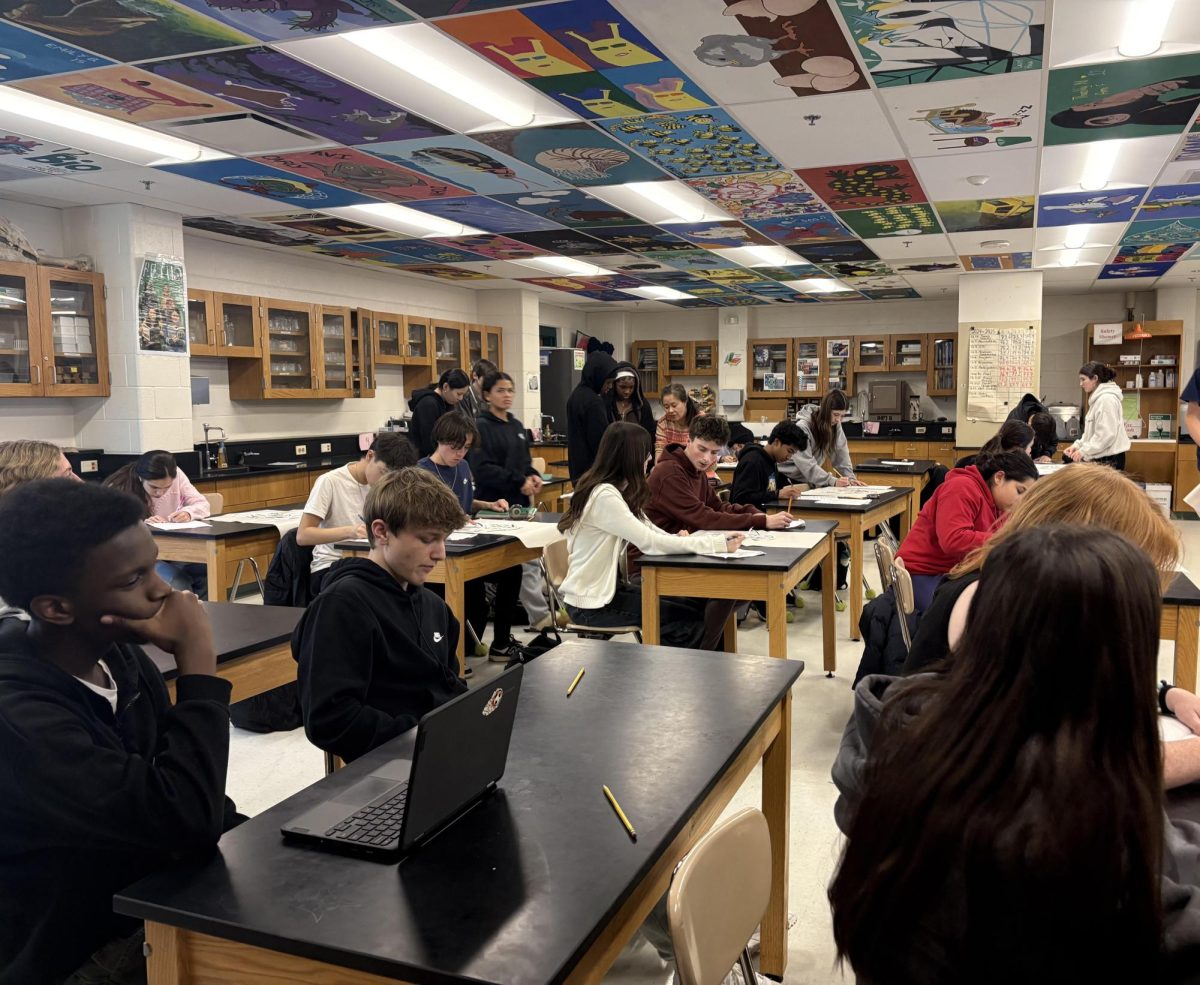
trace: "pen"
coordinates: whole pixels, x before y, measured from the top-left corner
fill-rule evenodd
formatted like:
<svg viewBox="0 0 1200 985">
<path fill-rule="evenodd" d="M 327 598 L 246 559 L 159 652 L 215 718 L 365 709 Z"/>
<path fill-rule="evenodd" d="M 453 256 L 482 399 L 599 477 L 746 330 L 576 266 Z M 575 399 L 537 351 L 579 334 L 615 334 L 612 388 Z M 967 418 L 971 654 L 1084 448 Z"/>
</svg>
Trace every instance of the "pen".
<svg viewBox="0 0 1200 985">
<path fill-rule="evenodd" d="M 585 668 L 581 668 L 570 685 L 566 693 L 566 697 L 570 697 L 584 675 L 585 671 Z"/>
<path fill-rule="evenodd" d="M 631 838 L 636 841 L 636 832 L 631 823 L 607 785 L 601 787 L 610 804 L 618 816 Z"/>
</svg>

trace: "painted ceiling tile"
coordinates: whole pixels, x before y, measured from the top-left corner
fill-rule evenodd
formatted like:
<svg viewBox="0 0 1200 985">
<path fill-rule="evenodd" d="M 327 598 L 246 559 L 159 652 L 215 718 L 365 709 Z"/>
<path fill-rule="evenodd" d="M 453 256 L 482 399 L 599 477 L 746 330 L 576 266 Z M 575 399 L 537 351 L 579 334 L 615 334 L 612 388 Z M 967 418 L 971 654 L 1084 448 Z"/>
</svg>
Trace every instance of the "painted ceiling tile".
<svg viewBox="0 0 1200 985">
<path fill-rule="evenodd" d="M 664 250 L 675 251 L 697 248 L 665 230 L 656 226 L 643 224 L 623 227 L 604 227 L 590 230 L 590 234 L 621 249 L 636 253 L 645 253 Z"/>
<path fill-rule="evenodd" d="M 1184 140 L 1173 159 L 1175 161 L 1187 161 L 1200 160 L 1200 133 L 1192 132 L 1185 136 Z"/>
<path fill-rule="evenodd" d="M 674 234 L 693 243 L 710 249 L 723 248 L 733 248 L 754 245 L 770 245 L 770 238 L 736 221 L 688 223 L 671 224 L 668 228 Z"/>
<path fill-rule="evenodd" d="M 913 163 L 917 174 L 928 195 L 935 201 L 961 199 L 979 195 L 982 190 L 993 196 L 1032 195 L 1038 190 L 1038 149 L 1031 147 L 1003 150 L 981 150 L 972 155 L 969 160 L 962 156 L 950 154 L 913 159 Z M 983 186 L 977 185 L 967 179 L 973 176 L 982 176 L 987 180 Z M 1074 173 L 1077 188 L 1079 171 Z M 1043 160 L 1048 152 L 1042 151 Z"/>
<path fill-rule="evenodd" d="M 1081 192 L 1070 194 L 1041 195 L 1038 199 L 1038 227 L 1066 226 L 1087 223 L 1122 223 L 1129 222 L 1146 192 L 1145 188 L 1131 188 L 1110 192 Z"/>
<path fill-rule="evenodd" d="M 876 260 L 876 255 L 868 245 L 857 239 L 823 243 L 804 244 L 798 250 L 804 259 L 815 264 L 823 264 L 835 262 L 855 262 Z"/>
<path fill-rule="evenodd" d="M 844 262 L 824 263 L 820 266 L 833 277 L 846 281 L 884 277 L 891 275 L 893 271 L 888 264 L 877 261 L 848 261 Z"/>
<path fill-rule="evenodd" d="M 557 224 L 530 213 L 481 196 L 436 200 L 426 200 L 410 203 L 409 207 L 493 233 L 525 232 L 558 228 Z"/>
<path fill-rule="evenodd" d="M 345 242 L 332 242 L 309 247 L 304 251 L 315 253 L 319 255 L 358 262 L 386 265 L 396 262 L 397 256 L 364 244 Z"/>
<path fill-rule="evenodd" d="M 856 39 L 861 56 L 878 86 L 885 87 L 993 74 L 1028 71 L 1041 68 L 1045 27 L 1045 0 L 952 0 L 934 5 L 922 0 L 836 0 L 852 37 Z"/>
<path fill-rule="evenodd" d="M 606 289 L 627 290 L 646 286 L 646 282 L 639 278 L 626 275 L 613 275 L 591 278 L 591 282 L 599 289 Z"/>
<path fill-rule="evenodd" d="M 556 75 L 530 81 L 533 86 L 573 112 L 587 119 L 618 118 L 641 115 L 648 112 L 636 99 L 617 84 L 599 72 L 583 72 L 566 75 Z"/>
<path fill-rule="evenodd" d="M 422 17 L 438 17 L 448 15 L 472 13 L 500 8 L 516 7 L 528 2 L 530 0 L 409 0 L 404 5 L 413 12 Z"/>
<path fill-rule="evenodd" d="M 393 239 L 391 240 L 371 240 L 371 247 L 399 254 L 412 258 L 412 262 L 457 264 L 468 263 L 477 263 L 482 259 L 481 255 L 463 250 L 427 239 Z"/>
<path fill-rule="evenodd" d="M 636 270 L 631 271 L 649 284 L 674 287 L 678 289 L 682 289 L 679 285 L 687 283 L 693 279 L 693 275 L 681 270 L 673 269 L 669 272 L 641 272 Z"/>
<path fill-rule="evenodd" d="M 1191 243 L 1200 242 L 1200 218 L 1167 220 L 1157 219 L 1146 221 L 1139 221 L 1131 223 L 1122 239 L 1121 246 L 1143 246 L 1161 243 Z"/>
<path fill-rule="evenodd" d="M 1047 98 L 1045 143 L 1049 145 L 1183 133 L 1200 103 L 1200 54 L 1187 54 L 1051 70 Z"/>
<path fill-rule="evenodd" d="M 645 35 L 605 0 L 568 0 L 564 2 L 524 8 L 524 15 L 585 64 L 597 70 L 620 69 L 665 60 L 665 56 Z"/>
<path fill-rule="evenodd" d="M 601 289 L 599 290 L 589 290 L 573 292 L 575 297 L 585 297 L 591 300 L 606 302 L 627 302 L 637 300 L 632 296 L 617 290 L 607 289 Z"/>
<path fill-rule="evenodd" d="M 1182 259 L 1194 245 L 1192 242 L 1176 243 L 1155 242 L 1144 244 L 1121 244 L 1116 250 L 1113 259 L 1113 263 L 1155 263 L 1159 262 L 1172 263 Z"/>
<path fill-rule="evenodd" d="M 797 173 L 833 210 L 838 212 L 883 206 L 925 203 L 927 199 L 908 160 L 899 160 L 847 165 L 836 167 L 802 170 Z"/>
<path fill-rule="evenodd" d="M 689 251 L 653 251 L 646 254 L 650 258 L 660 262 L 669 264 L 679 270 L 707 276 L 709 272 L 716 270 L 731 270 L 742 269 L 737 264 L 718 254 L 705 250 L 693 249 Z"/>
<path fill-rule="evenodd" d="M 449 198 L 470 195 L 470 191 L 351 148 L 338 147 L 292 154 L 265 155 L 254 160 L 289 172 L 361 193 L 380 200 L 402 202 L 428 199 Z"/>
<path fill-rule="evenodd" d="M 1040 133 L 1041 115 L 1039 109 L 1042 72 L 1028 72 L 1011 75 L 950 81 L 931 84 L 888 88 L 881 94 L 908 150 L 913 157 L 973 154 L 983 151 L 1035 145 Z"/>
<path fill-rule="evenodd" d="M 587 257 L 600 256 L 611 253 L 612 248 L 610 244 L 594 238 L 581 231 L 564 229 L 555 231 L 538 231 L 513 234 L 513 238 L 548 251 L 571 257 Z"/>
<path fill-rule="evenodd" d="M 181 222 L 185 228 L 247 240 L 275 246 L 306 246 L 319 244 L 324 241 L 317 236 L 256 220 L 231 216 L 184 216 Z"/>
<path fill-rule="evenodd" d="M 849 162 L 889 160 L 904 157 L 903 147 L 895 134 L 891 120 L 881 108 L 874 92 L 849 92 L 807 97 L 802 100 L 784 102 L 759 102 L 735 107 L 735 115 L 750 130 L 761 135 L 766 147 L 788 168 L 809 169 Z"/>
<path fill-rule="evenodd" d="M 467 251 L 486 258 L 498 260 L 518 260 L 550 255 L 546 251 L 504 236 L 479 235 L 453 238 L 434 237 L 430 241 L 440 244 Z"/>
<path fill-rule="evenodd" d="M 777 170 L 745 174 L 690 179 L 687 184 L 736 218 L 749 220 L 827 211 L 826 207 L 794 173 L 786 170 Z"/>
<path fill-rule="evenodd" d="M 257 217 L 260 221 L 276 224 L 299 231 L 330 238 L 360 241 L 375 239 L 394 239 L 396 234 L 375 227 L 319 212 L 291 212 Z"/>
<path fill-rule="evenodd" d="M 440 265 L 407 265 L 396 268 L 409 273 L 418 274 L 444 280 L 455 281 L 489 280 L 494 279 L 492 275 L 477 271 L 465 270 L 459 267 Z"/>
<path fill-rule="evenodd" d="M 261 40 L 287 40 L 297 37 L 297 31 L 307 35 L 335 34 L 362 28 L 378 27 L 413 20 L 412 16 L 389 0 L 177 0 L 183 5 Z"/>
<path fill-rule="evenodd" d="M 856 291 L 838 292 L 824 293 L 817 295 L 817 300 L 823 303 L 832 303 L 860 301 L 865 300 L 864 295 Z"/>
<path fill-rule="evenodd" d="M 31 79 L 17 83 L 15 87 L 74 107 L 132 123 L 139 123 L 216 115 L 238 111 L 238 107 L 229 102 L 129 66 L 114 66 L 50 77 Z"/>
<path fill-rule="evenodd" d="M 620 87 L 621 92 L 642 111 L 651 113 L 672 112 L 682 112 L 713 107 L 713 100 L 680 69 L 667 60 L 623 68 L 605 69 L 602 74 L 604 78 Z"/>
<path fill-rule="evenodd" d="M 952 233 L 967 232 L 984 232 L 1032 228 L 1035 216 L 1035 199 L 1031 196 L 1012 197 L 935 202 L 935 206 L 947 231 Z"/>
<path fill-rule="evenodd" d="M 521 12 L 507 10 L 436 22 L 441 30 L 464 43 L 508 72 L 522 79 L 542 78 L 590 71 L 589 65 L 546 32 L 540 29 Z"/>
<path fill-rule="evenodd" d="M 930 233 L 915 237 L 882 237 L 870 238 L 865 241 L 881 259 L 892 261 L 919 260 L 950 256 L 957 253 L 947 235 Z"/>
<path fill-rule="evenodd" d="M 840 212 L 837 217 L 855 233 L 863 238 L 895 237 L 904 238 L 925 235 L 937 235 L 943 232 L 933 208 L 929 204 L 884 206 Z"/>
<path fill-rule="evenodd" d="M 0 57 L 3 63 L 2 72 L 4 81 L 9 82 L 40 76 L 80 71 L 112 64 L 109 60 L 68 44 L 27 31 L 7 21 L 0 21 Z"/>
<path fill-rule="evenodd" d="M 916 258 L 905 260 L 890 260 L 889 264 L 896 274 L 903 276 L 914 274 L 960 273 L 963 269 L 957 256 L 944 256 L 932 258 Z"/>
<path fill-rule="evenodd" d="M 574 188 L 554 190 L 544 190 L 513 194 L 491 196 L 505 203 L 535 214 L 547 220 L 572 228 L 638 224 L 640 220 L 593 196 Z"/>
<path fill-rule="evenodd" d="M 369 145 L 368 152 L 387 161 L 413 168 L 426 174 L 485 195 L 563 188 L 565 184 L 542 171 L 463 135 L 450 134 L 439 136 Z"/>
<path fill-rule="evenodd" d="M 757 284 L 770 288 L 779 286 L 777 282 L 760 276 L 751 270 L 743 268 L 735 268 L 731 269 L 714 269 L 705 273 L 705 278 L 713 282 L 728 285 L 741 290 L 748 289 L 746 285 Z"/>
<path fill-rule="evenodd" d="M 85 39 L 88 50 L 122 62 L 136 61 L 254 43 L 253 38 L 170 0 L 116 0 L 106 4 L 77 3 L 70 0 L 0 0 L 0 17 L 19 25 L 51 36 L 69 44 L 76 44 Z"/>
<path fill-rule="evenodd" d="M 654 258 L 648 254 L 614 254 L 610 254 L 592 257 L 589 261 L 604 269 L 627 273 L 644 279 L 647 275 L 667 274 L 671 275 L 680 273 L 679 269 Z"/>
<path fill-rule="evenodd" d="M 615 121 L 600 121 L 601 125 L 613 136 L 677 177 L 685 178 L 759 171 L 778 168 L 779 164 L 726 110 L 710 109 L 678 114 L 652 114 Z"/>
<path fill-rule="evenodd" d="M 1103 280 L 1141 278 L 1156 278 L 1168 272 L 1175 264 L 1167 262 L 1160 263 L 1146 263 L 1108 264 L 1101 269 L 1097 279 Z"/>
<path fill-rule="evenodd" d="M 834 241 L 853 238 L 853 234 L 848 227 L 841 222 L 838 216 L 830 212 L 812 214 L 783 216 L 776 218 L 756 220 L 747 224 L 772 240 L 784 245 L 791 245 Z"/>
<path fill-rule="evenodd" d="M 191 178 L 237 191 L 245 192 L 294 205 L 324 208 L 342 207 L 370 202 L 366 196 L 239 158 L 164 166 L 160 170 Z"/>
<path fill-rule="evenodd" d="M 900 300 L 920 298 L 919 292 L 908 286 L 904 287 L 877 289 L 865 289 L 861 292 L 867 299 L 877 301 Z"/>
<path fill-rule="evenodd" d="M 1032 265 L 1032 254 L 1028 252 L 960 255 L 959 259 L 966 271 L 1011 270 L 1030 269 Z"/>
<path fill-rule="evenodd" d="M 602 185 L 661 179 L 662 172 L 615 141 L 585 123 L 577 123 L 522 130 L 495 131 L 476 135 L 480 142 L 574 185 Z"/>
<path fill-rule="evenodd" d="M 267 47 L 254 47 L 158 62 L 142 67 L 161 77 L 187 85 L 342 144 L 355 145 L 440 135 L 446 133 L 442 128 L 333 77 Z"/>
<path fill-rule="evenodd" d="M 800 264 L 784 267 L 759 267 L 749 268 L 756 274 L 779 282 L 795 280 L 827 277 L 826 273 L 816 266 L 809 264 Z"/>
<path fill-rule="evenodd" d="M 1200 218 L 1200 184 L 1188 185 L 1161 185 L 1152 189 L 1139 209 L 1137 216 L 1139 220 L 1187 218 Z"/>
</svg>

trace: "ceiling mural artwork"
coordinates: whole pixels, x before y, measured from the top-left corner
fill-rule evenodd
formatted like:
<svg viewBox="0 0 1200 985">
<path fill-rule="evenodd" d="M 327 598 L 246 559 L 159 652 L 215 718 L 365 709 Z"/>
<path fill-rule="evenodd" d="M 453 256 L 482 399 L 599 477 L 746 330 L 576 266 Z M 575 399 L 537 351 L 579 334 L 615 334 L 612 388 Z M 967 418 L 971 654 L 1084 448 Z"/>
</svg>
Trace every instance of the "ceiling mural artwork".
<svg viewBox="0 0 1200 985">
<path fill-rule="evenodd" d="M 1200 236 L 1200 22 L 1200 3 L 1176 3 L 1153 56 L 1121 57 L 1119 17 L 1087 0 L 594 0 L 0 0 L 0 95 L 98 120 L 51 140 L 34 110 L 0 134 L 0 181 L 13 199 L 66 205 L 131 202 L 179 211 L 190 234 L 368 267 L 390 276 L 548 292 L 566 303 L 692 307 L 816 303 L 889 303 L 945 295 L 959 273 L 1054 268 L 1047 290 L 1187 284 Z M 114 158 L 99 117 L 193 143 L 195 154 L 158 160 L 147 151 Z M 445 74 L 413 66 L 366 38 L 434 47 Z M 629 291 L 663 286 L 686 295 L 661 303 Z M 523 277 L 513 261 L 548 260 L 543 276 Z M 1071 242 L 1085 242 L 1087 258 L 1069 269 Z"/>
</svg>

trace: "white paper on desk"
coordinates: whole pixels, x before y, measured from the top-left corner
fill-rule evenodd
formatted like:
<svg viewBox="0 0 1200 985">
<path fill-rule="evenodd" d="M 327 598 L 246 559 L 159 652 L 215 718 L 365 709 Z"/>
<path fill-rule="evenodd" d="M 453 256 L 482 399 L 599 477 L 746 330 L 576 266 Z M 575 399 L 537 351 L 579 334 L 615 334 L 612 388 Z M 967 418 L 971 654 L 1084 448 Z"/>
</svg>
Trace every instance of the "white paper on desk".
<svg viewBox="0 0 1200 985">
<path fill-rule="evenodd" d="M 1200 513 L 1200 484 L 1184 497 L 1184 502 Z"/>
<path fill-rule="evenodd" d="M 740 548 L 733 552 L 700 552 L 702 556 L 707 556 L 722 559 L 730 559 L 749 558 L 763 556 L 765 552 L 761 551 L 748 550 L 744 548 Z"/>
<path fill-rule="evenodd" d="M 807 500 L 804 502 L 815 505 L 842 506 L 855 504 L 865 502 L 868 497 L 829 497 L 827 498 L 819 498 Z"/>
<path fill-rule="evenodd" d="M 1044 476 L 1053 474 L 1068 466 L 1064 463 L 1037 463 L 1036 468 L 1039 476 Z"/>
<path fill-rule="evenodd" d="M 827 537 L 828 533 L 820 533 L 800 531 L 764 531 L 757 530 L 751 531 L 744 544 L 755 547 L 775 547 L 795 549 L 810 549 L 818 544 Z"/>
<path fill-rule="evenodd" d="M 217 518 L 223 522 L 262 523 L 274 525 L 281 536 L 298 528 L 303 511 L 299 509 L 295 510 L 284 510 L 265 509 L 227 514 L 223 514 Z"/>
<path fill-rule="evenodd" d="M 519 522 L 484 519 L 476 522 L 479 532 L 491 534 L 500 534 L 517 538 L 525 548 L 539 549 L 564 540 L 566 536 L 558 530 L 556 523 L 546 522 Z"/>
<path fill-rule="evenodd" d="M 458 530 L 448 534 L 447 541 L 452 542 L 458 542 L 471 540 L 478 536 L 479 532 L 471 530 Z"/>
<path fill-rule="evenodd" d="M 191 520 L 182 522 L 156 521 L 147 523 L 153 528 L 166 531 L 205 528 L 211 527 L 211 524 L 196 520 Z"/>
<path fill-rule="evenodd" d="M 880 464 L 890 466 L 911 466 L 915 464 L 915 460 L 881 460 Z"/>
<path fill-rule="evenodd" d="M 803 528 L 807 525 L 803 519 L 795 519 L 790 522 L 787 529 L 792 530 Z"/>
</svg>

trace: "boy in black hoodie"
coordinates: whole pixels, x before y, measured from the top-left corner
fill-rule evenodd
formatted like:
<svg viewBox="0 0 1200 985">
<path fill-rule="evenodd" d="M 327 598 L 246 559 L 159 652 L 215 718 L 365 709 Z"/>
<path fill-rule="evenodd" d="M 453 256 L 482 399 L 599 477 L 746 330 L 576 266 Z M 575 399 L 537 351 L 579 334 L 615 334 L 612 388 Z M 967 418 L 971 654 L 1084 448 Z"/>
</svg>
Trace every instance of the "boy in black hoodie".
<svg viewBox="0 0 1200 985">
<path fill-rule="evenodd" d="M 432 428 L 440 417 L 458 407 L 470 388 L 470 380 L 462 370 L 454 369 L 442 373 L 436 385 L 417 390 L 409 401 L 411 414 L 410 425 L 410 437 L 417 448 L 419 456 L 424 457 L 432 453 L 437 446 L 432 439 Z"/>
<path fill-rule="evenodd" d="M 31 621 L 0 619 L 0 915 L 0 984 L 57 983 L 78 970 L 81 981 L 144 981 L 139 922 L 113 914 L 112 896 L 137 880 L 189 854 L 210 850 L 224 831 L 240 820 L 224 793 L 229 741 L 229 682 L 218 678 L 212 631 L 201 603 L 192 594 L 173 591 L 155 572 L 158 549 L 143 521 L 144 507 L 125 492 L 51 478 L 16 489 L 0 501 L 0 595 L 30 614 Z M 148 641 L 174 654 L 179 671 L 176 702 L 172 708 L 161 673 L 133 641 Z"/>
<path fill-rule="evenodd" d="M 754 443 L 746 444 L 739 453 L 730 496 L 731 503 L 751 505 L 764 512 L 768 503 L 799 495 L 800 489 L 787 485 L 786 480 L 778 470 L 778 464 L 787 461 L 798 452 L 806 449 L 807 442 L 803 431 L 792 421 L 784 421 L 774 427 L 765 446 Z"/>
<path fill-rule="evenodd" d="M 593 463 L 601 440 L 608 425 L 607 408 L 601 395 L 605 382 L 617 367 L 617 362 L 605 352 L 593 351 L 587 356 L 581 375 L 580 382 L 572 392 L 566 403 L 566 434 L 568 449 L 568 470 L 571 481 L 576 484 Z"/>
<path fill-rule="evenodd" d="M 410 467 L 389 474 L 371 489 L 363 516 L 371 549 L 368 558 L 345 558 L 331 567 L 319 595 L 304 614 L 292 637 L 292 651 L 299 664 L 300 697 L 306 733 L 315 746 L 350 761 L 416 726 L 420 717 L 467 689 L 460 677 L 457 655 L 459 624 L 442 600 L 422 586 L 437 563 L 445 557 L 445 538 L 467 520 L 456 498 L 446 485 L 421 468 Z"/>
</svg>

